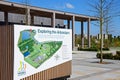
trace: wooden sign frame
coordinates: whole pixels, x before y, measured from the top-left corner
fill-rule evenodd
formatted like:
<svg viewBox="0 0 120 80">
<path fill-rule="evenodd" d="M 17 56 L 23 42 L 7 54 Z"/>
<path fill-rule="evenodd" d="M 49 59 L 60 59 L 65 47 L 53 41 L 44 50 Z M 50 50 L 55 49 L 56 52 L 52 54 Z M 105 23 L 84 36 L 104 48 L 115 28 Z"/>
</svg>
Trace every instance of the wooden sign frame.
<svg viewBox="0 0 120 80">
<path fill-rule="evenodd" d="M 13 76 L 14 62 L 14 26 L 12 25 L 3 25 L 5 26 L 0 26 L 0 80 L 13 80 Z M 39 72 L 30 76 L 26 77 L 20 80 L 63 80 L 69 77 L 70 77 L 71 73 L 71 65 L 72 61 L 67 61 L 69 62 L 66 62 L 62 64 L 58 65 L 47 70 L 45 70 L 41 72 Z"/>
</svg>

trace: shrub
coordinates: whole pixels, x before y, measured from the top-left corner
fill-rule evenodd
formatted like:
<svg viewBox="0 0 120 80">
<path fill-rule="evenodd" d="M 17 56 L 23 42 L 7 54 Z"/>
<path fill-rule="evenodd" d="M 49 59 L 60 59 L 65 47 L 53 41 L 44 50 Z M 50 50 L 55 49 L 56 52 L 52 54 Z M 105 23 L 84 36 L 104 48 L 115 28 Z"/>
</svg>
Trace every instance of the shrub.
<svg viewBox="0 0 120 80">
<path fill-rule="evenodd" d="M 78 48 L 78 50 L 85 51 L 98 51 L 98 49 L 96 48 Z"/>
<path fill-rule="evenodd" d="M 103 59 L 113 59 L 113 57 L 112 53 L 103 53 Z M 101 57 L 101 54 L 99 53 L 97 53 L 96 57 L 99 58 Z"/>
<path fill-rule="evenodd" d="M 114 55 L 113 58 L 115 60 L 120 60 L 120 56 L 118 55 Z"/>
<path fill-rule="evenodd" d="M 87 48 L 80 48 L 79 46 L 78 50 L 85 51 L 98 51 L 99 49 L 95 47 Z M 104 51 L 109 51 L 109 48 L 103 48 Z"/>
<path fill-rule="evenodd" d="M 103 51 L 109 51 L 111 49 L 107 48 L 102 48 Z M 100 51 L 100 48 L 99 49 Z"/>
<path fill-rule="evenodd" d="M 105 47 L 107 48 L 102 48 L 102 50 L 107 51 L 109 51 L 109 48 Z"/>
<path fill-rule="evenodd" d="M 96 57 L 99 58 L 101 57 L 100 53 L 97 53 Z"/>
<path fill-rule="evenodd" d="M 114 55 L 111 53 L 103 53 L 103 59 L 111 59 L 116 60 L 120 60 L 120 51 L 116 51 L 116 55 Z M 101 57 L 101 54 L 99 53 L 97 53 L 96 57 L 99 58 Z"/>
<path fill-rule="evenodd" d="M 113 56 L 113 59 L 116 60 L 120 60 L 120 51 L 116 51 L 116 55 Z"/>
<path fill-rule="evenodd" d="M 116 55 L 120 56 L 120 51 L 116 51 Z"/>
</svg>

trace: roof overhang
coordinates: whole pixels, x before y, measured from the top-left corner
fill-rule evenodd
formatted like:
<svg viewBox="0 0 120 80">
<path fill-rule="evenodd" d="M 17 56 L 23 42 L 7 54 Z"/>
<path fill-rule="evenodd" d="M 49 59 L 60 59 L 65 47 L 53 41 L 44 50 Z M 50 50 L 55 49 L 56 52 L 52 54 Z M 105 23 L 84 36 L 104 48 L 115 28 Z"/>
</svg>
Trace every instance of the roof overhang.
<svg viewBox="0 0 120 80">
<path fill-rule="evenodd" d="M 21 14 L 25 14 L 27 8 L 31 9 L 30 10 L 30 14 L 36 16 L 46 17 L 51 18 L 52 14 L 55 13 L 56 17 L 56 19 L 58 19 L 71 20 L 74 15 L 75 17 L 75 21 L 88 21 L 89 18 L 91 21 L 95 21 L 99 19 L 95 17 L 88 16 L 77 14 L 66 12 L 54 10 L 42 8 L 31 6 L 26 5 L 22 4 L 15 3 L 11 2 L 4 1 L 0 1 L 0 11 L 12 13 Z"/>
</svg>

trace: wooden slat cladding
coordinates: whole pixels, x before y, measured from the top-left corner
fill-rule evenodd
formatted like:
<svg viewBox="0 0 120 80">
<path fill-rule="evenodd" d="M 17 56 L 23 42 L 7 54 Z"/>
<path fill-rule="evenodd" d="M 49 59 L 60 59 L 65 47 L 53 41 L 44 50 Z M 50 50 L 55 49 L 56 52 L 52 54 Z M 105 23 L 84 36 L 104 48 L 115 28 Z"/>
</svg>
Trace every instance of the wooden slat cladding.
<svg viewBox="0 0 120 80">
<path fill-rule="evenodd" d="M 13 32 L 14 28 L 13 26 L 0 26 L 0 80 L 13 80 L 13 63 L 14 53 L 13 55 L 14 51 L 14 30 Z"/>
<path fill-rule="evenodd" d="M 5 25 L 7 26 L 0 26 L 0 80 L 13 80 L 13 73 L 14 65 L 13 67 L 14 63 L 14 27 L 12 26 Z M 57 66 L 51 68 L 47 70 L 40 72 L 37 73 L 22 79 L 20 80 L 49 80 L 55 78 L 67 76 L 71 74 L 71 61 L 67 61 L 69 62 L 66 62 Z"/>
<path fill-rule="evenodd" d="M 2 62 L 1 59 L 2 54 L 1 43 L 1 34 L 2 30 L 1 32 L 2 29 L 0 27 L 0 80 L 1 80 L 1 74 L 2 76 L 1 72 L 2 74 L 1 69 Z"/>
<path fill-rule="evenodd" d="M 71 61 L 69 61 L 67 62 L 62 64 L 49 69 L 35 74 L 27 77 L 23 79 L 20 80 L 49 80 L 55 78 L 67 76 L 71 74 Z"/>
</svg>

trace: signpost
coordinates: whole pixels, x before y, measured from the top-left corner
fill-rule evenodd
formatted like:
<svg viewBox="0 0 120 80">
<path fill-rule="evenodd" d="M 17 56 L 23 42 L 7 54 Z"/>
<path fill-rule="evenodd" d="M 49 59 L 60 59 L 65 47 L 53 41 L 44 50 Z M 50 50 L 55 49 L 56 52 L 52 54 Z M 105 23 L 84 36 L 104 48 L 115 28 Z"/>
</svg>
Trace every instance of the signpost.
<svg viewBox="0 0 120 80">
<path fill-rule="evenodd" d="M 71 66 L 72 54 L 72 31 L 69 29 L 70 30 L 64 29 L 50 28 L 40 27 L 20 25 L 14 25 L 14 39 L 11 40 L 14 40 L 14 54 L 14 59 L 12 63 L 14 63 L 13 66 L 13 80 L 33 80 L 31 79 L 38 80 L 42 79 L 39 77 L 47 77 L 47 75 L 52 74 L 55 76 L 51 76 L 45 79 L 44 80 L 61 77 L 68 76 L 71 74 L 71 67 L 68 66 Z M 69 72 L 66 68 L 67 71 L 65 73 L 63 68 L 67 66 L 69 70 Z M 45 72 L 46 71 L 48 72 L 41 76 L 39 73 Z M 37 74 L 37 78 L 35 79 L 34 79 L 35 77 L 30 78 L 32 79 L 26 77 L 36 76 Z M 54 69 L 53 71 L 49 73 L 50 69 Z M 1 47 L 0 47 L 1 49 L 3 48 Z M 58 67 L 60 68 L 57 68 Z M 55 71 L 56 70 L 58 71 Z"/>
</svg>

